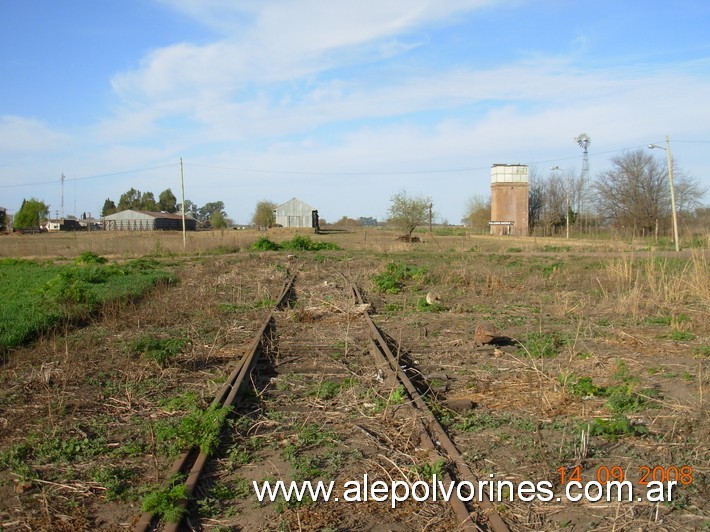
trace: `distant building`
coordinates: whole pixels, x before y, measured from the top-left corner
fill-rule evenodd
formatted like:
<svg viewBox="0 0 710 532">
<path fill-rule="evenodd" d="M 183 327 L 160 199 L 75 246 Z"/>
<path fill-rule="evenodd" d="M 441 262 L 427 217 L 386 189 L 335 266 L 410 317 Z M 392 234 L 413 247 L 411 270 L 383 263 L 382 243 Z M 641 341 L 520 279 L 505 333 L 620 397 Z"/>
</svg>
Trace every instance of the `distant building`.
<svg viewBox="0 0 710 532">
<path fill-rule="evenodd" d="M 55 219 L 51 219 L 47 220 L 44 226 L 48 232 L 60 231 L 78 231 L 84 229 L 76 218 L 69 216 L 70 217 Z"/>
<path fill-rule="evenodd" d="M 103 226 L 104 230 L 133 231 L 174 230 L 182 230 L 182 215 L 159 212 L 155 212 L 132 210 L 125 210 L 103 217 Z M 197 225 L 196 220 L 186 214 L 185 221 L 185 226 L 186 230 L 195 230 Z"/>
<path fill-rule="evenodd" d="M 297 198 L 292 199 L 278 206 L 274 210 L 275 222 L 277 226 L 290 227 L 318 228 L 319 224 L 318 211 Z"/>
<path fill-rule="evenodd" d="M 494 164 L 491 171 L 491 219 L 489 223 L 491 235 L 507 235 L 528 236 L 528 165 Z"/>
</svg>

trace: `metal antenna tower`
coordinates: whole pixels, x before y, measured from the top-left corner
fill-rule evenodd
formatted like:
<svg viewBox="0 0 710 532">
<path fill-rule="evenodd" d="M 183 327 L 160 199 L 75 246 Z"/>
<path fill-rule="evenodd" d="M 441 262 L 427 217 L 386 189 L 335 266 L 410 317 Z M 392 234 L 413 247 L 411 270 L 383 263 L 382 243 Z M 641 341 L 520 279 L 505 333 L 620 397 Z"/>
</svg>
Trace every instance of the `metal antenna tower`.
<svg viewBox="0 0 710 532">
<path fill-rule="evenodd" d="M 575 141 L 583 150 L 583 160 L 580 178 L 579 188 L 577 192 L 578 196 L 577 200 L 579 213 L 582 219 L 582 226 L 584 226 L 583 201 L 586 194 L 586 184 L 588 179 L 589 171 L 588 148 L 591 142 L 591 138 L 585 133 L 581 133 L 579 136 L 575 137 Z"/>
</svg>

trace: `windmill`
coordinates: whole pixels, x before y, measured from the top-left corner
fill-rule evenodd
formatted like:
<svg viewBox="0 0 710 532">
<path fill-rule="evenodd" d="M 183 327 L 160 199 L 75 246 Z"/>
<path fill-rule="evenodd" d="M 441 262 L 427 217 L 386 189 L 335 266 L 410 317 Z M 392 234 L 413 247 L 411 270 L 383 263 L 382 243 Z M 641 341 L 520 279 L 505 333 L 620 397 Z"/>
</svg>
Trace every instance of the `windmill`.
<svg viewBox="0 0 710 532">
<path fill-rule="evenodd" d="M 578 207 L 580 214 L 583 212 L 582 204 L 585 193 L 585 188 L 589 172 L 588 147 L 592 141 L 586 133 L 582 133 L 578 136 L 574 138 L 575 142 L 583 149 L 583 160 L 580 178 L 578 194 Z M 584 222 L 584 217 L 582 217 L 582 221 Z"/>
</svg>

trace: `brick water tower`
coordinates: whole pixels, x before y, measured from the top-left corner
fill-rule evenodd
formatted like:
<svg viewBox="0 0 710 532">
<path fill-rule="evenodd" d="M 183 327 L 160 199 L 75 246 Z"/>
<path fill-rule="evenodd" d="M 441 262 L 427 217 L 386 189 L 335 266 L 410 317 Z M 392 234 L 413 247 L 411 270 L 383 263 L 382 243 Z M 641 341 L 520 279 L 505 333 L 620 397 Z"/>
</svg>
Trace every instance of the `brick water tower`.
<svg viewBox="0 0 710 532">
<path fill-rule="evenodd" d="M 528 236 L 528 165 L 493 164 L 491 172 L 491 220 L 489 224 L 492 235 L 505 235 Z"/>
</svg>

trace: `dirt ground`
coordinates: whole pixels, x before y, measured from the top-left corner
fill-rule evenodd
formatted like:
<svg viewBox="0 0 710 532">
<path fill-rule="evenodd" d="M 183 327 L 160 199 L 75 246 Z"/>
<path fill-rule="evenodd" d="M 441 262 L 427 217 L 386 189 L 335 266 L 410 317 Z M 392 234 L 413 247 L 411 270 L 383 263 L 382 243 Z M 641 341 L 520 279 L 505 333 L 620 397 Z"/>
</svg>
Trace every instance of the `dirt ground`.
<svg viewBox="0 0 710 532">
<path fill-rule="evenodd" d="M 230 418 L 226 438 L 192 509 L 194 528 L 209 530 L 449 530 L 456 526 L 446 505 L 409 502 L 392 512 L 386 503 L 258 504 L 247 480 L 298 478 L 308 464 L 319 470 L 318 478 L 341 481 L 369 471 L 384 478 L 424 478 L 426 460 L 411 433 L 412 428 L 396 415 L 397 402 L 369 365 L 363 333 L 342 314 L 348 300 L 343 275 L 355 281 L 364 291 L 373 319 L 389 335 L 403 361 L 419 372 L 429 403 L 476 474 L 487 479 L 553 483 L 556 497 L 549 501 L 506 500 L 496 506 L 512 530 L 708 530 L 710 509 L 707 389 L 710 351 L 710 277 L 706 251 L 690 250 L 678 258 L 649 250 L 621 250 L 595 242 L 561 246 L 559 240 L 497 243 L 490 239 L 440 238 L 419 244 L 402 244 L 360 235 L 342 236 L 340 252 L 248 252 L 249 240 L 213 242 L 219 252 L 181 255 L 159 252 L 168 245 L 152 243 L 152 255 L 179 274 L 176 286 L 158 288 L 138 302 L 113 304 L 83 326 L 55 330 L 26 347 L 14 350 L 0 369 L 0 530 L 122 530 L 131 528 L 139 516 L 141 501 L 164 480 L 178 444 L 163 433 L 189 411 L 189 400 L 207 406 L 279 292 L 287 271 L 298 272 L 296 305 L 280 317 L 283 344 L 325 324 L 312 341 L 353 377 L 346 382 L 335 378 L 330 392 L 314 392 L 313 383 L 288 381 L 276 375 L 255 380 L 253 403 Z M 563 496 L 562 476 L 587 482 L 621 472 L 642 494 L 640 481 L 662 478 L 680 481 L 670 502 L 568 502 Z M 165 346 L 160 359 L 139 347 L 144 338 L 180 341 L 174 353 Z M 482 346 L 474 333 L 479 323 L 495 330 L 493 342 Z M 312 424 L 331 437 L 309 444 L 304 435 Z M 396 289 L 386 290 L 386 272 L 396 277 Z M 437 303 L 426 304 L 426 295 L 436 296 Z M 451 405 L 469 404 L 463 412 Z"/>
</svg>

